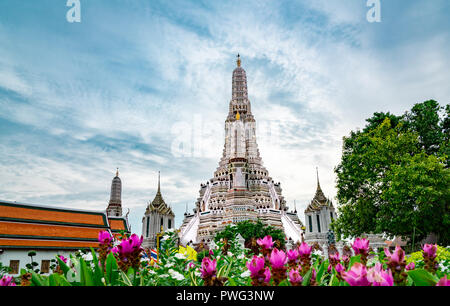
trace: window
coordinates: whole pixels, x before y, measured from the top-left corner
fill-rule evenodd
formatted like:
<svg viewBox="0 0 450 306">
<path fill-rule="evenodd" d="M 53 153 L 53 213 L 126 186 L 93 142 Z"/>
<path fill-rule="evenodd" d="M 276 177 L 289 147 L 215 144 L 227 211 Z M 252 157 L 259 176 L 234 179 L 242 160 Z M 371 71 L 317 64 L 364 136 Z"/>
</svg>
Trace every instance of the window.
<svg viewBox="0 0 450 306">
<path fill-rule="evenodd" d="M 320 216 L 318 215 L 316 215 L 317 219 L 318 232 L 320 233 L 321 232 L 320 221 Z"/>
<path fill-rule="evenodd" d="M 168 222 L 168 228 L 170 229 L 172 226 L 171 221 L 173 220 L 169 219 Z"/>
<path fill-rule="evenodd" d="M 332 221 L 333 219 L 333 212 L 330 212 L 330 215 Z"/>
<path fill-rule="evenodd" d="M 42 260 L 41 265 L 41 269 L 40 269 L 42 273 L 49 273 L 50 271 L 50 260 Z"/>
<path fill-rule="evenodd" d="M 149 237 L 149 217 L 147 217 L 147 222 L 146 233 L 146 237 Z"/>
<path fill-rule="evenodd" d="M 18 274 L 19 272 L 19 260 L 10 260 L 10 267 L 11 269 L 10 274 Z"/>
<path fill-rule="evenodd" d="M 313 231 L 312 228 L 312 217 L 310 216 L 308 216 L 309 226 L 309 231 L 312 232 Z"/>
<path fill-rule="evenodd" d="M 164 221 L 162 217 L 161 219 L 161 226 L 163 229 L 164 223 L 163 221 Z"/>
</svg>

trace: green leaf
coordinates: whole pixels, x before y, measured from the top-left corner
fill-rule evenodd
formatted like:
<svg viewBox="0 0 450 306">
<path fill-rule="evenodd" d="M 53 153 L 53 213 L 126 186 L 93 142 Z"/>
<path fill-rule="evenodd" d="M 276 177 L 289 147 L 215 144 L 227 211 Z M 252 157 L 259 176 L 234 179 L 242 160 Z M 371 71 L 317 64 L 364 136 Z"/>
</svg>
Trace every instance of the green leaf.
<svg viewBox="0 0 450 306">
<path fill-rule="evenodd" d="M 325 267 L 328 268 L 328 260 L 324 260 L 326 261 L 323 261 L 319 268 L 318 267 L 316 278 L 317 283 L 319 284 L 323 281 L 322 280 L 323 275 L 324 277 Z"/>
<path fill-rule="evenodd" d="M 91 246 L 91 251 L 93 259 L 94 269 L 94 273 L 93 277 L 95 285 L 96 286 L 104 286 L 104 284 L 102 281 L 102 279 L 104 275 L 103 268 L 99 266 L 99 261 L 93 248 Z"/>
<path fill-rule="evenodd" d="M 135 270 L 131 267 L 130 267 L 127 272 L 126 274 L 128 278 L 131 282 L 133 285 L 135 278 Z"/>
<path fill-rule="evenodd" d="M 234 279 L 230 278 L 229 280 L 228 278 L 229 285 L 232 286 L 237 286 L 236 281 Z"/>
<path fill-rule="evenodd" d="M 307 286 L 309 285 L 312 274 L 312 268 L 310 268 L 303 278 L 302 286 Z"/>
<path fill-rule="evenodd" d="M 407 281 L 407 286 L 413 286 L 414 281 L 413 280 L 408 274 Z"/>
<path fill-rule="evenodd" d="M 360 254 L 358 255 L 352 256 L 349 263 L 348 267 L 349 267 L 347 271 L 350 270 L 354 263 L 358 262 L 359 264 L 361 261 L 361 256 Z"/>
<path fill-rule="evenodd" d="M 114 253 L 109 253 L 106 260 L 106 281 L 108 285 L 112 285 L 113 286 L 117 284 L 118 276 L 119 278 L 118 265 L 116 259 L 113 254 Z"/>
<path fill-rule="evenodd" d="M 228 266 L 228 268 L 224 276 L 224 277 L 228 277 L 229 274 L 233 265 L 234 261 L 232 260 L 231 260 Z"/>
<path fill-rule="evenodd" d="M 333 273 L 330 280 L 329 285 L 330 286 L 339 286 L 340 284 L 338 278 L 337 278 L 335 273 Z"/>
<path fill-rule="evenodd" d="M 433 275 L 429 272 L 423 269 L 416 269 L 407 272 L 409 277 L 413 280 L 415 286 L 435 286 L 436 284 L 439 280 Z"/>
<path fill-rule="evenodd" d="M 43 280 L 40 275 L 36 274 L 33 270 L 31 273 L 32 274 L 31 279 L 31 284 L 34 286 L 45 286 L 45 282 Z"/>
<path fill-rule="evenodd" d="M 89 266 L 89 268 L 88 269 L 86 262 L 85 263 L 84 259 L 80 258 L 81 274 L 81 284 L 85 286 L 94 286 L 92 271 Z"/>
<path fill-rule="evenodd" d="M 60 275 L 61 274 L 53 273 L 55 274 L 51 274 L 48 278 L 49 282 L 49 286 L 71 286 L 71 284 L 66 280 L 64 276 Z"/>
<path fill-rule="evenodd" d="M 191 281 L 192 281 L 192 285 L 197 286 L 198 286 L 196 279 L 196 276 L 194 275 L 194 271 L 192 271 L 189 273 L 190 277 Z"/>
<path fill-rule="evenodd" d="M 120 271 L 120 275 L 123 283 L 127 286 L 133 286 L 133 285 L 129 277 L 122 271 Z M 131 267 L 130 269 L 132 269 Z"/>
<path fill-rule="evenodd" d="M 57 261 L 61 269 L 65 275 L 66 275 L 66 274 L 70 269 L 71 268 L 58 257 L 60 256 L 56 256 Z"/>
<path fill-rule="evenodd" d="M 222 266 L 219 270 L 217 274 L 217 277 L 221 277 L 223 272 L 226 267 L 226 265 L 222 265 Z"/>
</svg>

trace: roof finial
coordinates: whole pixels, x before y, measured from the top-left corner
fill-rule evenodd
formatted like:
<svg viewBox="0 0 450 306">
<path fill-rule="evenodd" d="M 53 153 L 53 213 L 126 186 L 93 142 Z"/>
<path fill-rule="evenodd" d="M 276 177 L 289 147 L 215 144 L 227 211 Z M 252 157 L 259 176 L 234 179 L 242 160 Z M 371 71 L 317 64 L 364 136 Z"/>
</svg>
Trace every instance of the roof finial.
<svg viewBox="0 0 450 306">
<path fill-rule="evenodd" d="M 160 171 L 158 171 L 158 191 L 156 192 L 160 193 Z"/>
<path fill-rule="evenodd" d="M 240 67 L 241 65 L 241 61 L 239 53 L 238 52 L 237 59 L 237 67 Z"/>
<path fill-rule="evenodd" d="M 294 199 L 294 203 L 295 211 L 293 212 L 297 213 L 296 205 L 296 201 Z"/>
<path fill-rule="evenodd" d="M 316 166 L 317 181 L 318 188 L 319 186 L 320 188 L 319 178 L 318 171 L 318 167 Z"/>
<path fill-rule="evenodd" d="M 116 175 L 117 178 L 119 175 L 119 168 L 117 168 Z"/>
</svg>

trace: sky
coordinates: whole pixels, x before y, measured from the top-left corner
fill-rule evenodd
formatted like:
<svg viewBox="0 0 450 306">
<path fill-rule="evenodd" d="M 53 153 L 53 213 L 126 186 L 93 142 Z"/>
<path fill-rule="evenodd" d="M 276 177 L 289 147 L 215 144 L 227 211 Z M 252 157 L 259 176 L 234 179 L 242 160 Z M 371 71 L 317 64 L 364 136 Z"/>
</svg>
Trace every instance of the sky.
<svg viewBox="0 0 450 306">
<path fill-rule="evenodd" d="M 281 184 L 289 209 L 296 207 L 302 222 L 304 210 L 313 197 L 316 189 L 316 166 L 324 193 L 336 203 L 336 177 L 334 169 L 340 161 L 343 136 L 366 125 L 364 120 L 381 111 L 402 114 L 416 104 L 433 98 L 443 105 L 450 103 L 450 2 L 446 0 L 380 0 L 380 22 L 369 22 L 367 0 L 263 1 L 196 1 L 80 0 L 80 22 L 68 22 L 66 0 L 1 0 L 0 5 L 0 200 L 91 210 L 105 210 L 109 201 L 111 182 L 118 167 L 122 184 L 122 202 L 133 232 L 140 234 L 145 208 L 156 194 L 158 174 L 161 170 L 161 192 L 176 214 L 175 225 L 180 226 L 187 206 L 191 211 L 199 194 L 200 184 L 212 178 L 222 153 L 224 142 L 224 125 L 231 96 L 231 78 L 238 52 L 247 75 L 249 97 L 257 124 L 258 143 L 262 159 L 272 178 Z"/>
</svg>

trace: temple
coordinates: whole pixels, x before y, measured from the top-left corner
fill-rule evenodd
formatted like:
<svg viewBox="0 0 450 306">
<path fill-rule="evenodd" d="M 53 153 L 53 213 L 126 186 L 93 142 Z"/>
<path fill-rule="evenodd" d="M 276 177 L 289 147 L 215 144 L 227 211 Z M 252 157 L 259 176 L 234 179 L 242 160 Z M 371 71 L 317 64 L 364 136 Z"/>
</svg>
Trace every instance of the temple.
<svg viewBox="0 0 450 306">
<path fill-rule="evenodd" d="M 320 245 L 327 243 L 327 235 L 329 230 L 331 230 L 330 224 L 336 216 L 335 210 L 333 204 L 331 200 L 325 196 L 320 186 L 318 171 L 317 168 L 317 188 L 314 197 L 309 204 L 304 212 L 305 216 L 306 230 L 305 238 L 305 242 L 312 244 L 317 242 Z"/>
<path fill-rule="evenodd" d="M 122 216 L 121 193 L 121 183 L 117 171 L 112 183 L 109 205 L 106 210 L 94 211 L 82 209 L 61 207 L 53 207 L 45 205 L 20 203 L 0 200 L 0 262 L 11 267 L 10 275 L 19 275 L 21 268 L 25 268 L 26 264 L 30 262 L 29 251 L 35 251 L 34 261 L 38 263 L 40 272 L 46 274 L 50 272 L 50 263 L 57 253 L 66 257 L 70 254 L 81 249 L 89 250 L 92 246 L 95 250 L 98 246 L 98 236 L 100 231 L 109 231 L 112 235 L 129 234 L 131 230 L 127 216 Z"/>
<path fill-rule="evenodd" d="M 158 188 L 155 197 L 152 202 L 148 203 L 144 216 L 142 220 L 142 234 L 144 238 L 142 246 L 145 248 L 157 248 L 157 234 L 158 234 L 167 230 L 175 227 L 174 220 L 175 216 L 170 206 L 167 205 L 164 200 L 161 193 L 160 182 L 160 173 L 158 173 Z"/>
<path fill-rule="evenodd" d="M 112 181 L 111 187 L 110 200 L 107 209 L 107 215 L 110 216 L 117 217 L 122 216 L 122 207 L 121 196 L 122 186 L 121 181 L 119 177 L 119 172 L 117 168 L 116 175 Z"/>
<path fill-rule="evenodd" d="M 200 194 L 196 202 L 193 213 L 186 214 L 180 230 L 180 240 L 182 244 L 195 243 L 204 240 L 212 240 L 216 232 L 224 229 L 227 225 L 247 220 L 260 220 L 264 223 L 284 230 L 287 237 L 295 241 L 300 241 L 302 224 L 295 212 L 290 212 L 282 193 L 281 184 L 273 180 L 268 171 L 264 166 L 257 144 L 256 133 L 256 122 L 251 110 L 251 105 L 248 95 L 246 72 L 242 67 L 240 57 L 238 54 L 237 65 L 232 74 L 232 94 L 227 117 L 225 121 L 225 137 L 223 153 L 213 177 L 200 187 Z"/>
</svg>

